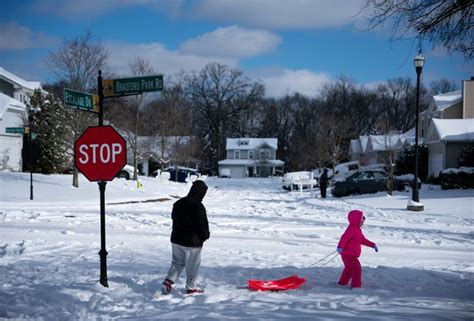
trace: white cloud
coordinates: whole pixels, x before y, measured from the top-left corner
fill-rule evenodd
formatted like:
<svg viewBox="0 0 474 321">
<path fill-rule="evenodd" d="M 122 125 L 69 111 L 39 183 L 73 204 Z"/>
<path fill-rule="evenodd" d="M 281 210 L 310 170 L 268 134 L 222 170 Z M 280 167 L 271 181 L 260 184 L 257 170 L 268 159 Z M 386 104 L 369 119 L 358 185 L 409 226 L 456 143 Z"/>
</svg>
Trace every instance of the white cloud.
<svg viewBox="0 0 474 321">
<path fill-rule="evenodd" d="M 14 21 L 0 26 L 0 51 L 13 50 L 19 50 L 31 48 L 39 48 L 46 47 L 57 44 L 59 40 L 51 36 L 49 36 L 41 32 L 32 32 L 29 28 L 17 25 Z"/>
<path fill-rule="evenodd" d="M 220 28 L 184 42 L 180 47 L 183 52 L 208 56 L 240 57 L 241 58 L 255 56 L 272 51 L 282 42 L 280 37 L 270 32 L 262 30 L 251 30 L 235 26 L 230 27 Z"/>
<path fill-rule="evenodd" d="M 249 26 L 258 27 L 282 29 L 287 28 L 317 28 L 342 26 L 363 18 L 358 15 L 364 0 L 253 0 L 203 0 L 197 2 L 193 8 L 191 15 L 197 18 L 208 18 L 222 22 L 241 24 Z"/>
<path fill-rule="evenodd" d="M 238 60 L 230 58 L 214 57 L 208 56 L 204 57 L 196 54 L 191 54 L 167 49 L 164 45 L 157 43 L 136 44 L 120 42 L 107 42 L 104 44 L 110 55 L 109 63 L 113 72 L 120 75 L 126 75 L 130 74 L 129 62 L 133 61 L 135 58 L 140 57 L 149 61 L 156 72 L 168 75 L 178 73 L 182 71 L 198 70 L 202 69 L 205 65 L 211 62 L 215 62 L 225 64 L 233 68 L 238 68 Z"/>
<path fill-rule="evenodd" d="M 278 69 L 256 71 L 252 74 L 264 82 L 266 89 L 266 95 L 270 97 L 278 97 L 297 92 L 309 96 L 315 96 L 324 84 L 330 81 L 331 79 L 327 73 L 318 73 L 305 69 L 292 70 L 288 69 Z"/>
</svg>

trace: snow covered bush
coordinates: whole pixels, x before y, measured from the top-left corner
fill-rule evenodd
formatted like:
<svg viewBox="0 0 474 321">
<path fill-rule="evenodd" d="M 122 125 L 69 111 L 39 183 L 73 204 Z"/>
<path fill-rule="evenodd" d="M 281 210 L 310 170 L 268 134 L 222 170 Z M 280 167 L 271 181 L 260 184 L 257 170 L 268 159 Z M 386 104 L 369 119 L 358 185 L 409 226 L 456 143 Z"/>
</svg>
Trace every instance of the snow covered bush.
<svg viewBox="0 0 474 321">
<path fill-rule="evenodd" d="M 441 188 L 445 190 L 448 189 L 470 188 L 474 188 L 474 167 L 462 167 L 458 169 L 453 168 L 449 168 L 444 170 L 440 173 L 439 177 Z"/>
</svg>

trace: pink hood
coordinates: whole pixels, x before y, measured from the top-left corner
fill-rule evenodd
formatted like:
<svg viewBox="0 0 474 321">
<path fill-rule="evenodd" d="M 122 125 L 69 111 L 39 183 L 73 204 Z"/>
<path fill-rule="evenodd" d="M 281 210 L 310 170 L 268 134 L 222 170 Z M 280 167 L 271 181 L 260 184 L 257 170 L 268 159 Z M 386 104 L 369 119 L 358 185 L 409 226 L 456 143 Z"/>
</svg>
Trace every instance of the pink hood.
<svg viewBox="0 0 474 321">
<path fill-rule="evenodd" d="M 341 248 L 343 249 L 341 255 L 345 255 L 350 256 L 359 257 L 361 252 L 361 245 L 372 247 L 376 244 L 366 239 L 361 230 L 360 225 L 363 216 L 363 212 L 359 210 L 353 210 L 348 213 L 349 227 L 345 231 L 341 237 L 337 247 Z"/>
<path fill-rule="evenodd" d="M 360 222 L 362 221 L 363 213 L 362 211 L 358 210 L 353 210 L 348 213 L 348 220 L 350 224 L 350 226 L 359 226 Z"/>
</svg>

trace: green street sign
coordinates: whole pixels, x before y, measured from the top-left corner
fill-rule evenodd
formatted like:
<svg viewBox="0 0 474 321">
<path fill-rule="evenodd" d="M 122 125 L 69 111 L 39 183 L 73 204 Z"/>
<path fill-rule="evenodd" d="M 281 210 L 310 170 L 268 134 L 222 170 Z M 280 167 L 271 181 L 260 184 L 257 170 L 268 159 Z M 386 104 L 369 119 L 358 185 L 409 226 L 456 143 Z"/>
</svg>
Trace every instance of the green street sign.
<svg viewBox="0 0 474 321">
<path fill-rule="evenodd" d="M 86 93 L 64 88 L 64 103 L 68 106 L 79 109 L 94 112 L 99 112 L 99 99 L 98 95 Z"/>
<path fill-rule="evenodd" d="M 131 78 L 115 79 L 102 80 L 104 97 L 118 96 L 125 95 L 134 95 L 149 92 L 163 91 L 163 75 L 157 75 L 153 76 L 148 76 Z"/>
<path fill-rule="evenodd" d="M 22 127 L 6 127 L 6 133 L 15 134 L 23 134 L 24 132 L 24 128 Z"/>
</svg>

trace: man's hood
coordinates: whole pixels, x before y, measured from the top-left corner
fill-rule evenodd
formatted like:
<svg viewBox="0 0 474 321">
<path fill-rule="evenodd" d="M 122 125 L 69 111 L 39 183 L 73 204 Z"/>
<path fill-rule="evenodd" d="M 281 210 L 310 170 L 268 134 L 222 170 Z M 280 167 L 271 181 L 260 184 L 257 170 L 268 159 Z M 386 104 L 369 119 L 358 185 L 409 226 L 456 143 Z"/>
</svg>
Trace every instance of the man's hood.
<svg viewBox="0 0 474 321">
<path fill-rule="evenodd" d="M 208 188 L 206 184 L 201 180 L 196 180 L 191 187 L 191 188 L 188 194 L 189 197 L 192 197 L 200 201 L 202 201 L 202 200 L 206 194 Z"/>
</svg>

